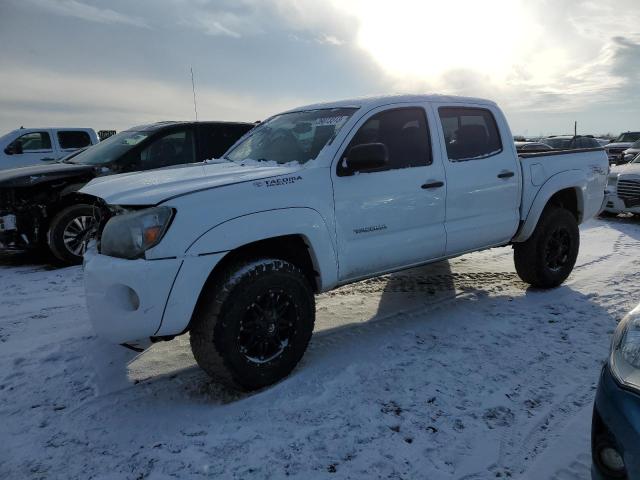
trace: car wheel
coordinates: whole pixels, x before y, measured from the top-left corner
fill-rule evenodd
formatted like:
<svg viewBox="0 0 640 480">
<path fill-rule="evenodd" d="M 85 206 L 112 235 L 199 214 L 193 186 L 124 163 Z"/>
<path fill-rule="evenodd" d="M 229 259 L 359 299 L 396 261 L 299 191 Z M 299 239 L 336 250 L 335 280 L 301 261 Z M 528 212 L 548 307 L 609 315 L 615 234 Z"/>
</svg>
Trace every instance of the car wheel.
<svg viewBox="0 0 640 480">
<path fill-rule="evenodd" d="M 81 264 L 86 247 L 86 239 L 93 226 L 94 221 L 93 212 L 93 206 L 85 204 L 79 204 L 70 206 L 60 211 L 51 221 L 47 239 L 49 248 L 55 257 L 61 262 L 67 265 Z"/>
<path fill-rule="evenodd" d="M 561 284 L 570 274 L 575 264 L 578 255 L 580 238 L 577 221 L 573 214 L 566 209 L 551 206 L 545 209 L 539 220 L 535 230 L 527 241 L 514 244 L 514 261 L 517 273 L 522 280 L 533 286 L 541 288 L 552 288 Z"/>
<path fill-rule="evenodd" d="M 196 361 L 212 378 L 233 388 L 245 390 L 254 390 L 274 383 L 288 375 L 302 358 L 313 332 L 315 317 L 315 298 L 307 277 L 299 268 L 284 260 L 266 258 L 237 264 L 217 276 L 202 293 L 190 331 L 190 344 Z"/>
</svg>

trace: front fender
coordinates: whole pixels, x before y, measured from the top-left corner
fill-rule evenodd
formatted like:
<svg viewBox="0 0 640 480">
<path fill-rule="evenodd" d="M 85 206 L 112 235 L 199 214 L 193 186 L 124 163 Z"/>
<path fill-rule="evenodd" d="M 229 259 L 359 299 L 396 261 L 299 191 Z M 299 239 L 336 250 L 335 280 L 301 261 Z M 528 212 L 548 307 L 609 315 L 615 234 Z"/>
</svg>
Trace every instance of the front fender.
<svg viewBox="0 0 640 480">
<path fill-rule="evenodd" d="M 568 170 L 550 177 L 539 189 L 527 211 L 524 211 L 525 205 L 523 205 L 523 215 L 524 221 L 512 241 L 515 242 L 524 242 L 529 238 L 535 229 L 542 213 L 544 209 L 553 195 L 562 190 L 569 189 L 574 189 L 576 192 L 579 224 L 584 216 L 585 199 L 587 195 L 588 180 L 585 174 L 582 170 Z"/>
<path fill-rule="evenodd" d="M 314 267 L 319 274 L 321 290 L 328 290 L 337 284 L 337 257 L 334 243 L 324 220 L 316 210 L 309 208 L 287 208 L 264 211 L 236 217 L 216 225 L 196 239 L 188 248 L 184 255 L 179 271 L 174 280 L 165 307 L 160 326 L 154 335 L 159 336 L 175 335 L 184 331 L 191 319 L 201 291 L 214 268 L 229 252 L 244 245 L 265 239 L 286 235 L 301 235 L 308 245 Z"/>
<path fill-rule="evenodd" d="M 303 207 L 277 209 L 253 213 L 228 220 L 215 226 L 196 239 L 187 249 L 186 256 L 200 256 L 218 252 L 227 252 L 257 241 L 287 235 L 301 235 L 308 246 L 313 264 L 320 277 L 320 290 L 327 290 L 336 285 L 338 277 L 336 246 L 334 240 L 326 223 L 320 213 L 311 208 Z"/>
</svg>

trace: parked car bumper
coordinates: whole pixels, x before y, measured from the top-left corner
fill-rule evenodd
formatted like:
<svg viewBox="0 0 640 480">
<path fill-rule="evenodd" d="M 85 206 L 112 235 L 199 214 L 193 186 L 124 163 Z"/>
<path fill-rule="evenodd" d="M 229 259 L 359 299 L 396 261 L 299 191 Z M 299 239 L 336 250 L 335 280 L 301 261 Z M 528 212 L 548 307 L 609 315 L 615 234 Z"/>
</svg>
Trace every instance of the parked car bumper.
<svg viewBox="0 0 640 480">
<path fill-rule="evenodd" d="M 607 193 L 605 197 L 603 204 L 603 210 L 612 213 L 624 213 L 622 212 L 636 213 L 640 214 L 640 205 L 632 207 L 627 207 L 623 199 L 619 197 L 614 193 Z"/>
<path fill-rule="evenodd" d="M 594 414 L 592 426 L 592 454 L 596 455 L 594 449 L 602 435 L 608 435 L 615 445 L 624 459 L 628 480 L 640 480 L 640 394 L 623 388 L 614 380 L 608 366 L 605 366 L 602 371 L 594 405 Z M 595 460 L 592 469 L 592 479 L 597 480 L 610 480 L 598 467 Z"/>
<path fill-rule="evenodd" d="M 155 335 L 161 324 L 163 314 L 172 285 L 183 261 L 178 259 L 146 260 L 142 259 L 134 260 L 120 259 L 99 254 L 94 248 L 89 248 L 84 257 L 84 281 L 87 306 L 90 320 L 96 333 L 102 338 L 115 343 L 137 343 L 141 340 L 146 340 Z"/>
</svg>

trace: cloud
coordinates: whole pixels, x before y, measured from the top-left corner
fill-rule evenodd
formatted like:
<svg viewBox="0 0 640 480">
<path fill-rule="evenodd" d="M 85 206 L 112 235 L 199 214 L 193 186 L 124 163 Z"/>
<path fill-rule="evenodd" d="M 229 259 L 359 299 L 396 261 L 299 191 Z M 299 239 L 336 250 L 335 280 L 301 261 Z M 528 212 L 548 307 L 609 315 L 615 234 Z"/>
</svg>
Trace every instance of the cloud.
<svg viewBox="0 0 640 480">
<path fill-rule="evenodd" d="M 210 105 L 212 118 L 234 113 L 230 118 L 255 119 L 284 107 L 317 101 L 379 93 L 408 92 L 433 92 L 487 97 L 496 100 L 514 120 L 515 130 L 563 130 L 568 118 L 591 122 L 592 128 L 616 130 L 637 128 L 640 106 L 637 86 L 640 79 L 640 35 L 636 21 L 640 13 L 638 0 L 509 0 L 507 8 L 502 0 L 443 2 L 439 0 L 412 1 L 408 0 L 209 0 L 110 0 L 108 10 L 91 0 L 13 0 L 0 16 L 0 43 L 9 46 L 0 52 L 6 83 L 8 70 L 13 74 L 12 89 L 4 85 L 0 97 L 3 121 L 14 120 L 9 112 L 35 118 L 38 104 L 49 119 L 56 109 L 76 118 L 112 118 L 118 126 L 170 117 L 190 118 L 190 79 L 185 77 L 193 64 L 199 100 Z M 57 83 L 36 82 L 31 76 L 53 75 Z M 34 93 L 22 96 L 19 79 Z M 64 77 L 76 91 L 64 91 Z M 87 80 L 85 87 L 75 81 L 76 77 Z M 68 28 L 73 18 L 85 19 Z M 124 25 L 154 28 L 116 28 Z M 60 99 L 34 102 L 33 98 Z M 101 52 L 99 62 L 95 62 L 95 52 Z M 107 27 L 94 28 L 97 21 Z"/>
<path fill-rule="evenodd" d="M 71 17 L 93 22 L 105 24 L 120 24 L 145 28 L 149 28 L 149 26 L 143 19 L 123 14 L 110 9 L 102 9 L 82 2 L 78 0 L 26 0 L 21 4 L 29 3 L 49 12 L 57 15 Z"/>
<path fill-rule="evenodd" d="M 194 118 L 192 90 L 188 82 L 181 86 L 148 78 L 129 78 L 125 81 L 115 82 L 99 75 L 81 74 L 69 75 L 11 64 L 11 68 L 0 69 L 0 111 L 4 112 L 0 120 L 0 132 L 11 130 L 21 125 L 33 126 L 70 125 L 122 130 L 138 124 L 167 120 L 189 120 Z M 198 115 L 201 120 L 255 121 L 300 104 L 309 103 L 309 99 L 286 97 L 270 100 L 257 96 L 219 88 L 202 87 L 197 90 Z"/>
<path fill-rule="evenodd" d="M 346 10 L 338 7 L 339 1 L 319 2 L 315 0 L 273 0 L 269 2 L 262 0 L 220 0 L 216 1 L 202 0 L 179 0 L 175 2 L 165 3 L 167 9 L 173 10 L 181 25 L 195 28 L 208 35 L 224 35 L 235 38 L 247 37 L 287 31 L 299 40 L 303 34 L 309 35 L 309 40 L 322 44 L 341 45 L 346 42 L 342 39 L 355 35 L 353 28 L 355 21 Z"/>
</svg>

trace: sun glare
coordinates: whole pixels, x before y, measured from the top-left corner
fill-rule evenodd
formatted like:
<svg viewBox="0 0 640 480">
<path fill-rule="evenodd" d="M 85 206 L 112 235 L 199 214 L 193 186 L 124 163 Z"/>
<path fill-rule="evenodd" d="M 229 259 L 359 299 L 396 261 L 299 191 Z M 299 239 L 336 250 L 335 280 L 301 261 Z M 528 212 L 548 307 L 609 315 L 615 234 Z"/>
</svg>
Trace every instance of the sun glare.
<svg viewBox="0 0 640 480">
<path fill-rule="evenodd" d="M 359 44 L 366 51 L 388 72 L 396 76 L 410 76 L 428 79 L 435 77 L 448 70 L 460 68 L 476 70 L 493 77 L 505 76 L 518 54 L 517 48 L 526 26 L 526 19 L 518 0 L 454 0 L 422 1 L 396 0 L 392 1 L 364 1 L 356 4 L 356 14 L 361 21 L 358 37 Z"/>
</svg>

